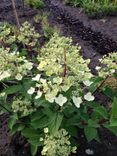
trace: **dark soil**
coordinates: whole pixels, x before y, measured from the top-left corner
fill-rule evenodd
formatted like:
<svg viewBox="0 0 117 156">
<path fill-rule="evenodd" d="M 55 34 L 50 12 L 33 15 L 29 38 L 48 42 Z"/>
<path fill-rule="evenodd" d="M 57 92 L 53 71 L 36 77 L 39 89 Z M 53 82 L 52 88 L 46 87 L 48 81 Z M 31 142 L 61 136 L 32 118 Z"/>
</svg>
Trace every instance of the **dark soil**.
<svg viewBox="0 0 117 156">
<path fill-rule="evenodd" d="M 23 8 L 22 0 L 17 0 L 17 9 L 20 22 L 29 21 L 36 26 L 36 30 L 40 32 L 40 24 L 34 23 L 33 17 L 37 14 L 39 14 L 46 11 L 50 12 L 49 20 L 50 26 L 58 26 L 60 29 L 62 34 L 73 38 L 73 44 L 79 44 L 82 48 L 81 52 L 84 58 L 90 58 L 91 62 L 90 67 L 93 73 L 95 73 L 94 67 L 99 64 L 98 59 L 104 54 L 115 51 L 117 50 L 117 17 L 108 17 L 105 19 L 95 20 L 97 19 L 89 19 L 87 15 L 80 9 L 77 9 L 69 6 L 65 6 L 64 3 L 59 3 L 63 0 L 45 0 L 47 7 L 39 11 L 26 6 Z M 9 134 L 7 125 L 8 115 L 3 115 L 5 116 L 0 117 L 0 125 L 2 125 L 0 129 L 0 156 L 30 156 L 29 147 L 26 142 L 24 138 L 22 138 L 18 133 L 15 137 L 11 138 Z M 101 143 L 94 141 L 90 142 L 92 143 L 87 143 L 83 135 L 83 131 L 79 133 L 79 146 L 78 153 L 74 156 L 87 156 L 85 150 L 88 149 L 93 150 L 95 156 L 116 156 L 117 150 L 117 138 L 105 129 L 99 131 L 101 139 Z M 0 0 L 0 22 L 6 21 L 12 24 L 16 24 L 12 7 L 10 0 Z M 107 101 L 102 94 L 98 94 L 97 100 L 107 103 Z M 40 156 L 40 153 L 37 154 Z"/>
<path fill-rule="evenodd" d="M 63 5 L 65 4 L 60 1 L 62 0 L 46 0 L 46 2 L 50 9 L 57 18 L 58 16 L 60 20 L 60 17 L 64 22 L 64 23 L 68 24 L 72 26 L 72 31 L 74 31 L 82 40 L 89 41 L 90 44 L 102 54 L 107 54 L 105 53 L 116 51 L 117 49 L 117 27 L 114 26 L 117 25 L 117 20 L 116 18 L 112 18 L 113 21 L 112 21 L 111 20 L 107 22 L 109 24 L 104 24 L 104 23 L 98 20 L 92 20 L 87 17 L 85 13 L 78 10 L 78 9 Z M 112 25 L 112 23 L 113 22 L 114 25 Z"/>
</svg>

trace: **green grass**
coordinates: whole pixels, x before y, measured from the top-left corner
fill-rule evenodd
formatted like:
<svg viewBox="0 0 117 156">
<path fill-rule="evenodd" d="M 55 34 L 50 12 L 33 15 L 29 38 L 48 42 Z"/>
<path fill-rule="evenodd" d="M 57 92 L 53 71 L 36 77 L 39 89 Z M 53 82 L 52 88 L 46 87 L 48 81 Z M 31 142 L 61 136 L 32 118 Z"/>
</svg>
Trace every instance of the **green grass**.
<svg viewBox="0 0 117 156">
<path fill-rule="evenodd" d="M 117 0 L 65 0 L 65 2 L 71 4 L 75 6 L 84 8 L 84 9 L 90 16 L 94 17 L 98 16 L 97 17 L 108 15 L 117 15 Z"/>
<path fill-rule="evenodd" d="M 26 4 L 27 4 L 35 8 L 43 8 L 44 7 L 44 3 L 43 0 L 24 0 Z"/>
</svg>

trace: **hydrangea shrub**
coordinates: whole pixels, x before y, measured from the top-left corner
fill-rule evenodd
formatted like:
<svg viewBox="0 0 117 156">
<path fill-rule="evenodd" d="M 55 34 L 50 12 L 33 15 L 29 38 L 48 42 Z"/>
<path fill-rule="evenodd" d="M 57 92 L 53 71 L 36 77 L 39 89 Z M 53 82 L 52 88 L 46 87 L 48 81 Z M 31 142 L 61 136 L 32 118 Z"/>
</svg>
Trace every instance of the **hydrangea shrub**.
<svg viewBox="0 0 117 156">
<path fill-rule="evenodd" d="M 98 74 L 94 76 L 89 68 L 90 59 L 85 60 L 81 55 L 80 50 L 81 49 L 79 45 L 72 45 L 72 39 L 60 35 L 55 32 L 53 35 L 37 53 L 32 60 L 29 56 L 29 46 L 30 48 L 30 53 L 33 48 L 38 49 L 38 38 L 40 35 L 36 33 L 29 23 L 25 22 L 21 27 L 17 35 L 13 41 L 8 44 L 6 36 L 14 36 L 16 30 L 9 26 L 10 27 L 3 26 L 0 30 L 2 32 L 0 35 L 0 43 L 5 43 L 0 45 L 0 81 L 1 85 L 0 98 L 0 107 L 2 107 L 4 112 L 8 111 L 10 113 L 9 126 L 12 136 L 18 132 L 26 138 L 31 147 L 31 152 L 33 156 L 37 153 L 39 147 L 43 147 L 42 151 L 42 155 L 53 156 L 69 156 L 71 153 L 75 153 L 79 143 L 78 136 L 78 129 L 82 129 L 88 141 L 95 139 L 99 141 L 98 129 L 101 127 L 105 127 L 117 135 L 117 119 L 116 121 L 117 113 L 116 109 L 117 107 L 117 94 L 116 89 L 113 90 L 108 86 L 103 85 L 108 77 L 113 77 L 117 80 L 117 53 L 113 53 L 103 57 L 100 61 L 104 65 L 101 67 L 96 67 Z M 96 102 L 95 93 L 101 91 L 110 98 L 111 104 L 110 108 L 105 108 L 102 103 Z M 14 44 L 15 41 L 15 48 L 12 47 L 11 43 Z M 25 49 L 26 54 L 21 52 Z"/>
</svg>

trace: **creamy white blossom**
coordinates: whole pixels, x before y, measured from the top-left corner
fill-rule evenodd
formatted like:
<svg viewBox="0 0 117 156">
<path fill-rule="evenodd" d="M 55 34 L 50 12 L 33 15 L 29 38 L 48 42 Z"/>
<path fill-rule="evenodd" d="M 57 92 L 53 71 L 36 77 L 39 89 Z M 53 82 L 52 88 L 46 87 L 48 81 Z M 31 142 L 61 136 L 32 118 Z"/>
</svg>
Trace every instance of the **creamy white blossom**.
<svg viewBox="0 0 117 156">
<path fill-rule="evenodd" d="M 67 98 L 65 97 L 61 94 L 59 94 L 59 96 L 55 98 L 55 102 L 61 106 L 63 106 L 63 103 L 64 105 L 67 101 Z"/>
<path fill-rule="evenodd" d="M 44 84 L 45 82 L 46 84 L 46 79 L 44 79 L 40 78 L 40 82 Z"/>
<path fill-rule="evenodd" d="M 42 92 L 39 90 L 37 93 L 37 97 L 36 95 L 35 99 L 39 99 L 42 95 Z"/>
<path fill-rule="evenodd" d="M 101 67 L 100 66 L 96 66 L 95 68 L 97 71 L 101 69 Z"/>
<path fill-rule="evenodd" d="M 0 96 L 3 97 L 7 94 L 5 92 L 1 92 L 3 93 L 0 93 Z"/>
<path fill-rule="evenodd" d="M 90 93 L 92 92 L 88 92 L 84 97 L 85 100 L 90 101 L 92 101 L 96 98 Z"/>
<path fill-rule="evenodd" d="M 49 129 L 48 128 L 44 128 L 44 133 L 48 133 L 49 131 Z"/>
<path fill-rule="evenodd" d="M 77 108 L 80 108 L 80 104 L 83 102 L 81 97 L 77 97 L 73 96 L 72 98 L 73 102 Z"/>
<path fill-rule="evenodd" d="M 22 76 L 19 72 L 15 77 L 17 80 L 22 80 L 23 77 Z"/>
<path fill-rule="evenodd" d="M 11 76 L 12 75 L 8 72 L 10 71 L 2 71 L 4 72 L 0 72 L 0 81 Z"/>
<path fill-rule="evenodd" d="M 29 70 L 31 70 L 33 67 L 33 63 L 29 62 L 28 61 L 25 65 L 25 67 Z"/>
<path fill-rule="evenodd" d="M 94 151 L 90 149 L 86 149 L 85 152 L 87 155 L 94 155 Z"/>
<path fill-rule="evenodd" d="M 87 81 L 83 81 L 84 85 L 86 86 L 90 86 L 93 82 L 89 80 L 85 80 Z"/>
<path fill-rule="evenodd" d="M 32 87 L 26 92 L 31 95 L 35 92 L 35 88 Z"/>
<path fill-rule="evenodd" d="M 45 99 L 51 103 L 53 103 L 55 99 L 55 96 L 53 94 L 49 93 L 48 93 L 46 94 L 45 95 Z"/>
<path fill-rule="evenodd" d="M 41 74 L 37 74 L 36 76 L 31 79 L 34 81 L 39 81 L 41 76 Z"/>
</svg>

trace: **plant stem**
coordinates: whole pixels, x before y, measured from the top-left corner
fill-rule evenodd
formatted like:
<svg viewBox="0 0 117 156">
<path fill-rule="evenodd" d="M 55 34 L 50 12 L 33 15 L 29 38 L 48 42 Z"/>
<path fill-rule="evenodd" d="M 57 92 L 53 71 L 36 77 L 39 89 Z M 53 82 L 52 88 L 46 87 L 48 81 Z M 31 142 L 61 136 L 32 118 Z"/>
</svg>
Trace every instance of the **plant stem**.
<svg viewBox="0 0 117 156">
<path fill-rule="evenodd" d="M 16 9 L 15 0 L 11 0 L 12 2 L 13 9 L 15 16 L 18 29 L 20 26 L 20 24 L 18 16 Z"/>
<path fill-rule="evenodd" d="M 95 92 L 100 89 L 108 78 L 109 78 L 109 75 L 107 76 L 106 77 L 96 89 L 93 93 L 93 94 L 97 93 Z"/>
</svg>

